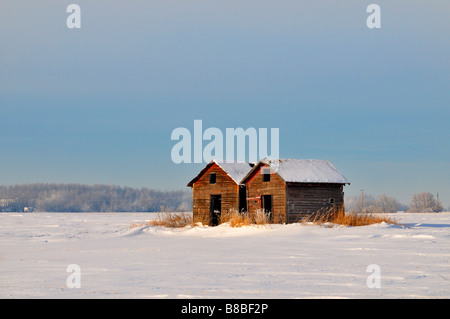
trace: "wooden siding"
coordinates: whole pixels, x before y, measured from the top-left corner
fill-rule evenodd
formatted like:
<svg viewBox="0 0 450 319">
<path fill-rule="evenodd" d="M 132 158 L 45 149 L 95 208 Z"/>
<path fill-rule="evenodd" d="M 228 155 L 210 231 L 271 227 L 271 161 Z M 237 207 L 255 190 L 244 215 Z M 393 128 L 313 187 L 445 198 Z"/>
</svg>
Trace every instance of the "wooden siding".
<svg viewBox="0 0 450 319">
<path fill-rule="evenodd" d="M 193 185 L 193 216 L 194 222 L 200 222 L 208 224 L 210 221 L 210 203 L 211 195 L 222 195 L 221 213 L 233 210 L 239 210 L 239 185 L 216 164 L 214 163 Z M 211 173 L 216 173 L 216 184 L 209 184 L 209 177 Z"/>
<path fill-rule="evenodd" d="M 251 177 L 247 179 L 246 185 L 247 189 L 248 209 L 249 214 L 254 214 L 259 209 L 261 209 L 261 202 L 260 195 L 272 195 L 272 205 L 273 221 L 277 223 L 282 223 L 286 222 L 286 184 L 282 178 L 271 169 L 270 182 L 263 182 L 263 174 L 261 174 L 261 170 L 270 166 L 262 165 L 253 172 Z"/>
<path fill-rule="evenodd" d="M 287 183 L 287 208 L 288 214 L 287 222 L 291 223 L 300 221 L 304 217 L 315 212 L 327 210 L 333 207 L 338 208 L 344 205 L 344 201 L 343 184 L 310 183 L 312 184 L 305 183 Z M 334 204 L 329 200 L 333 199 Z"/>
</svg>

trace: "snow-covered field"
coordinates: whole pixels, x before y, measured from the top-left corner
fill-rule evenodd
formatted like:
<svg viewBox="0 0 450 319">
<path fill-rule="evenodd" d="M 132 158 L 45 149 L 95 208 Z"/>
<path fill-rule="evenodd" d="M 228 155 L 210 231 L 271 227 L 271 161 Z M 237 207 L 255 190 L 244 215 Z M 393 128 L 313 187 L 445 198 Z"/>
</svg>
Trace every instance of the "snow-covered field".
<svg viewBox="0 0 450 319">
<path fill-rule="evenodd" d="M 172 230 L 154 227 L 129 227 L 153 218 L 156 214 L 128 213 L 45 213 L 24 214 L 2 213 L 0 217 L 0 298 L 423 298 L 450 298 L 450 213 L 428 214 L 416 214 L 398 213 L 392 216 L 408 227 L 381 224 L 361 227 L 330 227 L 297 224 L 256 227 L 232 228 L 226 225 Z M 80 288 L 69 288 L 76 273 L 67 272 L 67 265 L 75 264 L 80 267 Z M 380 269 L 380 288 L 369 288 L 367 278 L 371 284 L 376 274 L 367 269 L 374 264 Z"/>
</svg>

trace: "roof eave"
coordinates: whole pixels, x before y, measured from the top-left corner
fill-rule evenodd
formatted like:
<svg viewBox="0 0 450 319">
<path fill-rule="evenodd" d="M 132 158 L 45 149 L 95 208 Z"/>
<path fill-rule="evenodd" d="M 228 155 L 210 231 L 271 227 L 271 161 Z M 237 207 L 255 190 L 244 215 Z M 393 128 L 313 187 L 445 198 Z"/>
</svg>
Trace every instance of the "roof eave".
<svg viewBox="0 0 450 319">
<path fill-rule="evenodd" d="M 216 162 L 217 161 L 213 160 L 204 167 L 196 177 L 191 180 L 187 185 L 187 187 L 193 187 L 193 184 Z"/>
</svg>

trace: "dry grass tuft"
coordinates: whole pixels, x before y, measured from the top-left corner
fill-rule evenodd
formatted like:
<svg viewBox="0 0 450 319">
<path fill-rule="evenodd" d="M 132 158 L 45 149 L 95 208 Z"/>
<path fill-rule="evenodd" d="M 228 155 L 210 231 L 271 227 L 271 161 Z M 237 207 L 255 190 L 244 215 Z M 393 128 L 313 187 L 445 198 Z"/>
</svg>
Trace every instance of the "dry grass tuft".
<svg viewBox="0 0 450 319">
<path fill-rule="evenodd" d="M 181 228 L 187 226 L 193 225 L 193 221 L 192 214 L 188 213 L 158 213 L 157 218 L 141 224 L 130 224 L 130 228 L 150 226 L 160 226 L 172 228 Z"/>
<path fill-rule="evenodd" d="M 270 216 L 270 215 L 266 213 L 263 209 L 257 209 L 252 219 L 253 219 L 253 224 L 260 225 L 264 225 L 269 224 L 271 223 Z"/>
<path fill-rule="evenodd" d="M 303 223 L 323 224 L 328 223 L 341 225 L 346 226 L 363 226 L 385 222 L 391 224 L 399 224 L 396 220 L 379 214 L 371 213 L 346 213 L 343 208 L 337 211 L 331 210 L 325 212 L 321 211 L 315 213 L 303 219 Z"/>
<path fill-rule="evenodd" d="M 219 224 L 226 223 L 227 223 L 232 227 L 236 227 L 249 226 L 252 222 L 250 217 L 248 213 L 244 212 L 240 213 L 239 212 L 235 210 L 230 210 L 232 211 L 221 213 L 220 215 L 220 219 Z"/>
<path fill-rule="evenodd" d="M 257 210 L 254 215 L 247 212 L 243 212 L 239 213 L 239 212 L 235 210 L 231 210 L 231 211 L 221 214 L 219 224 L 228 223 L 232 227 L 239 227 L 253 225 L 266 225 L 272 223 L 270 220 L 270 216 L 262 210 Z"/>
<path fill-rule="evenodd" d="M 161 226 L 173 228 L 180 228 L 193 225 L 193 219 L 191 214 L 187 213 L 163 213 L 158 215 L 156 219 L 151 221 L 152 226 Z"/>
</svg>

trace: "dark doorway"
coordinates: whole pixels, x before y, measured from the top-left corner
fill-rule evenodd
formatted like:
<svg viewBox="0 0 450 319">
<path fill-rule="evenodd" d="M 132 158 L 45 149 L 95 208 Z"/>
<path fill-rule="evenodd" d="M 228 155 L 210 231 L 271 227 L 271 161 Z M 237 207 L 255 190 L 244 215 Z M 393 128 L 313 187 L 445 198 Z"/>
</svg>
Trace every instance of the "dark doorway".
<svg viewBox="0 0 450 319">
<path fill-rule="evenodd" d="M 212 226 L 216 226 L 219 224 L 221 211 L 221 195 L 211 195 L 210 204 L 210 225 Z"/>
<path fill-rule="evenodd" d="M 246 190 L 246 186 L 244 185 L 240 185 L 239 188 L 239 211 L 240 213 L 248 211 L 247 210 L 247 205 Z"/>
<path fill-rule="evenodd" d="M 273 219 L 272 212 L 272 195 L 261 195 L 261 207 L 266 215 L 267 215 L 270 222 L 272 222 L 272 217 Z"/>
</svg>

